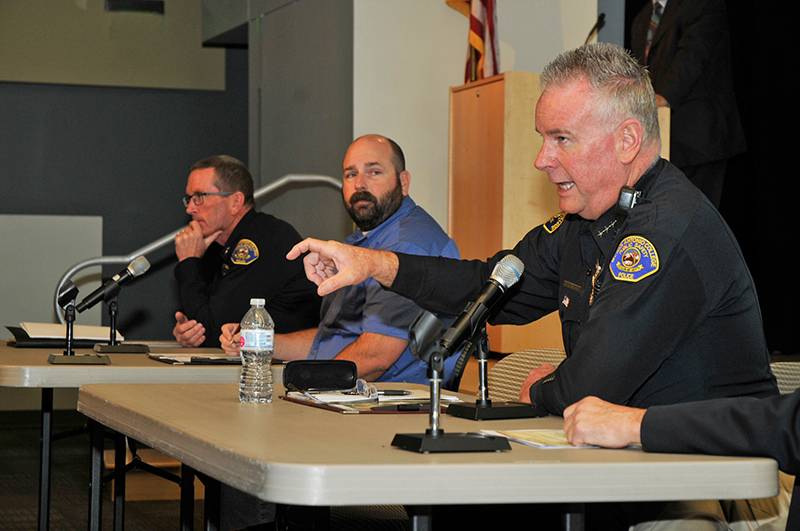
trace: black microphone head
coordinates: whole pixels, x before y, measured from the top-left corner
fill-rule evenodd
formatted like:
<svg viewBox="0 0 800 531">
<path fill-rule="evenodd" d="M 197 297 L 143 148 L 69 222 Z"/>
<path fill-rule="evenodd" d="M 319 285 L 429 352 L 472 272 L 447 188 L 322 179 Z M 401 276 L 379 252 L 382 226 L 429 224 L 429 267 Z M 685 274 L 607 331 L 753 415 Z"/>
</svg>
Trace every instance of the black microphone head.
<svg viewBox="0 0 800 531">
<path fill-rule="evenodd" d="M 67 280 L 62 286 L 58 293 L 58 304 L 62 309 L 66 309 L 67 305 L 73 303 L 77 297 L 79 291 L 72 280 Z"/>
<path fill-rule="evenodd" d="M 431 354 L 431 348 L 441 336 L 445 328 L 441 320 L 434 314 L 423 309 L 416 318 L 409 328 L 409 343 L 411 351 L 417 358 L 427 361 Z"/>
<path fill-rule="evenodd" d="M 140 276 L 149 270 L 150 264 L 146 257 L 140 255 L 133 259 L 130 263 L 127 268 L 132 277 L 136 277 Z"/>
<path fill-rule="evenodd" d="M 510 254 L 505 256 L 497 263 L 492 272 L 490 278 L 499 284 L 503 289 L 507 289 L 518 282 L 524 270 L 524 264 L 519 258 Z"/>
</svg>

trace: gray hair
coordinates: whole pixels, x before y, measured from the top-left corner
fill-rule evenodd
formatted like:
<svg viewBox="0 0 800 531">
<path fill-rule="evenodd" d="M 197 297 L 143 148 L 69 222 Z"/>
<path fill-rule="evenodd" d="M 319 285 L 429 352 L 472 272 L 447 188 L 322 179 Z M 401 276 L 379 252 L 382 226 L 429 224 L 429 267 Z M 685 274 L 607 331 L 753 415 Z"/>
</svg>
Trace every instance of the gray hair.
<svg viewBox="0 0 800 531">
<path fill-rule="evenodd" d="M 593 43 L 571 50 L 563 52 L 545 67 L 540 79 L 542 91 L 552 86 L 561 84 L 581 78 L 585 78 L 593 88 L 603 96 L 602 101 L 603 109 L 609 119 L 621 116 L 636 118 L 642 125 L 645 132 L 645 140 L 656 141 L 660 138 L 655 94 L 647 69 L 636 61 L 626 49 L 610 43 Z"/>
<path fill-rule="evenodd" d="M 215 169 L 215 180 L 214 184 L 220 191 L 227 192 L 241 192 L 244 196 L 245 204 L 250 205 L 254 205 L 254 186 L 252 176 L 244 163 L 230 155 L 222 155 L 216 155 L 202 159 L 194 163 L 190 168 L 189 173 L 196 170 L 210 168 Z"/>
</svg>

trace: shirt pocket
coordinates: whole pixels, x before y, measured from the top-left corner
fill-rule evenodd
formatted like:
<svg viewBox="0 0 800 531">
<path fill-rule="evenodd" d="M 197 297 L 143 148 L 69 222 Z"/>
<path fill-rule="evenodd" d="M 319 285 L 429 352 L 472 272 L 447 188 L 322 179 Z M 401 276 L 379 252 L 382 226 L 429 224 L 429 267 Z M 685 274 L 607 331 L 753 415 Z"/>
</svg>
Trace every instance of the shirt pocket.
<svg viewBox="0 0 800 531">
<path fill-rule="evenodd" d="M 562 327 L 562 336 L 566 352 L 571 352 L 572 346 L 577 339 L 582 323 L 585 322 L 588 316 L 587 285 L 562 280 L 559 289 L 559 315 Z"/>
</svg>

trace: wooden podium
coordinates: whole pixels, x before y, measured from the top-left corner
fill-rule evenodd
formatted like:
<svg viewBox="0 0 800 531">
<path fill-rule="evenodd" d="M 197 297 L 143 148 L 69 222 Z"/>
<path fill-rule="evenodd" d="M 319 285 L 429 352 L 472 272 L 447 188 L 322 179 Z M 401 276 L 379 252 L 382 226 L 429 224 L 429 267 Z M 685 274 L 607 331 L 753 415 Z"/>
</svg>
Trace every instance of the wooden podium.
<svg viewBox="0 0 800 531">
<path fill-rule="evenodd" d="M 449 213 L 449 229 L 464 258 L 484 259 L 501 249 L 511 248 L 531 229 L 558 213 L 558 200 L 545 174 L 537 170 L 533 164 L 542 141 L 534 128 L 534 108 L 540 93 L 538 74 L 525 72 L 508 72 L 450 90 Z M 499 326 L 490 328 L 490 347 L 496 351 L 511 352 L 525 348 L 546 347 L 563 348 L 559 317 L 555 314 L 525 326 Z"/>
<path fill-rule="evenodd" d="M 534 168 L 534 161 L 543 141 L 535 131 L 534 116 L 536 102 L 540 94 L 538 74 L 526 72 L 508 72 L 476 82 L 450 89 L 449 191 L 449 232 L 459 246 L 462 257 L 484 259 L 501 249 L 510 249 L 530 230 L 559 212 L 557 196 L 545 173 Z M 534 323 L 524 326 L 499 326 L 490 328 L 490 346 L 494 351 L 511 352 L 528 348 L 563 348 L 560 322 L 555 312 Z M 669 109 L 659 109 L 659 120 L 662 130 L 662 157 L 668 155 L 669 124 Z"/>
</svg>

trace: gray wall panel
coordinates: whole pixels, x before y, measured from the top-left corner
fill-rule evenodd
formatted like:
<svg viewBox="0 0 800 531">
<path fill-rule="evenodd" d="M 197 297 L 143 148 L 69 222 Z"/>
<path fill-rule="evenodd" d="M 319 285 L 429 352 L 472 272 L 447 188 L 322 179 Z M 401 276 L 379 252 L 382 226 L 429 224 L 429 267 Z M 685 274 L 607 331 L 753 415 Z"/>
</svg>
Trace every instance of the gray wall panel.
<svg viewBox="0 0 800 531">
<path fill-rule="evenodd" d="M 608 42 L 623 46 L 625 42 L 625 3 L 617 0 L 598 0 L 597 5 L 597 13 L 605 13 L 605 25 L 600 29 L 598 37 L 598 42 Z"/>
<path fill-rule="evenodd" d="M 58 277 L 70 266 L 86 257 L 101 255 L 102 219 L 98 217 L 73 216 L 0 215 L 0 294 L 0 339 L 4 340 L 13 337 L 3 326 L 15 325 L 21 321 L 47 322 L 52 320 L 52 303 L 55 281 L 49 281 Z M 0 410 L 35 409 L 40 408 L 41 394 L 38 389 L 0 388 Z M 99 285 L 99 268 L 85 270 L 74 279 L 83 297 Z M 58 389 L 54 395 L 54 407 L 58 409 L 74 409 L 77 393 L 75 389 Z M 80 324 L 100 324 L 100 308 L 96 307 L 81 314 Z"/>
<path fill-rule="evenodd" d="M 8 325 L 17 325 L 20 321 L 51 322 L 53 318 L 53 301 L 55 282 L 67 268 L 89 256 L 99 256 L 102 252 L 102 218 L 94 216 L 52 216 L 0 215 L 0 277 L 0 302 L 0 340 L 12 338 L 11 334 L 4 327 Z M 99 286 L 100 267 L 85 269 L 73 279 L 80 292 L 79 298 L 85 296 Z M 79 324 L 95 325 L 100 324 L 101 316 L 99 306 L 81 313 Z"/>
<path fill-rule="evenodd" d="M 289 173 L 320 173 L 335 176 L 341 175 L 341 156 L 352 138 L 353 94 L 353 8 L 352 1 L 300 0 L 272 11 L 250 22 L 251 76 L 259 76 L 251 82 L 251 99 L 254 103 L 251 116 L 251 152 L 256 151 L 261 176 L 265 183 Z M 304 187 L 269 199 L 264 209 L 290 222 L 304 235 L 340 239 L 353 229 L 342 206 L 340 192 L 324 187 Z"/>
<path fill-rule="evenodd" d="M 247 62 L 245 50 L 227 50 L 226 91 L 167 90 L 0 83 L 0 182 L 4 193 L 0 214 L 91 215 L 103 217 L 103 249 L 105 254 L 126 254 L 187 222 L 181 203 L 188 166 L 194 161 L 210 154 L 224 152 L 247 160 Z M 174 253 L 167 248 L 151 260 L 155 264 L 148 275 L 123 291 L 120 298 L 120 327 L 130 338 L 171 337 L 172 315 L 177 305 L 172 272 Z M 105 275 L 116 273 L 121 267 L 108 267 Z M 49 280 L 55 288 L 57 277 Z"/>
</svg>

